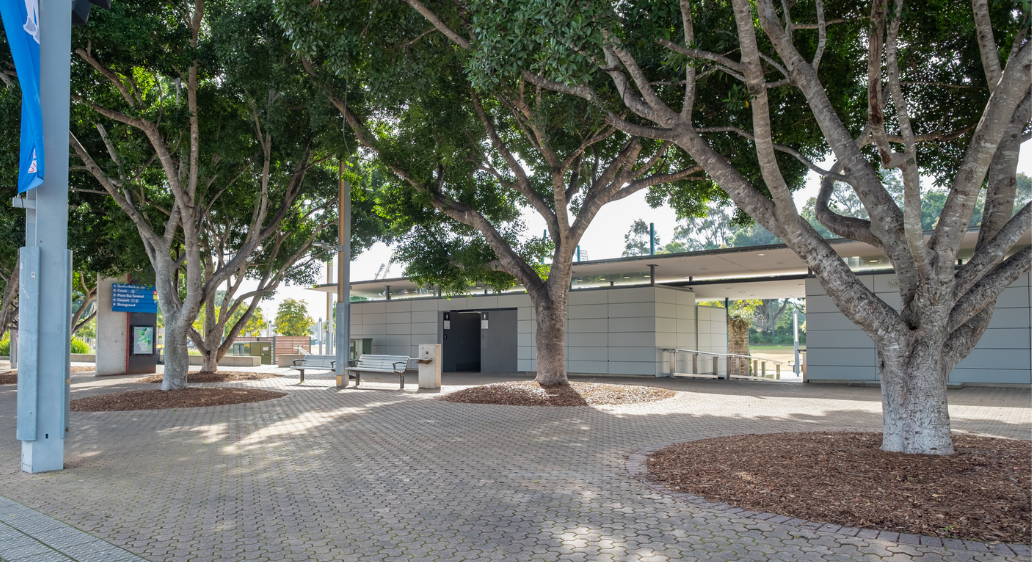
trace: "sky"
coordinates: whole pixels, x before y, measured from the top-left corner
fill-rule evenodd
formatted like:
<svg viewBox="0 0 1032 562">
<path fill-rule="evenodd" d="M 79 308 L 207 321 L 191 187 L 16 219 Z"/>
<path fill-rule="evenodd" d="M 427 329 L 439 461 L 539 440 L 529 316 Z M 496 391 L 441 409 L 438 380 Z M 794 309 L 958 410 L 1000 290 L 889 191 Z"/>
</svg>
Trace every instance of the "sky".
<svg viewBox="0 0 1032 562">
<path fill-rule="evenodd" d="M 670 241 L 677 223 L 675 212 L 670 207 L 651 208 L 645 201 L 646 190 L 632 196 L 604 206 L 589 226 L 582 240 L 581 248 L 590 260 L 616 258 L 621 256 L 624 248 L 624 236 L 637 218 L 655 224 L 656 232 L 662 243 Z M 315 321 L 326 317 L 326 293 L 316 292 L 305 286 L 286 286 L 280 288 L 272 299 L 261 304 L 266 317 L 273 318 L 280 301 L 289 298 L 303 300 L 308 304 L 309 314 Z M 378 243 L 352 261 L 351 278 L 356 281 L 373 279 L 382 264 L 386 264 L 390 259 L 392 251 L 386 244 Z M 816 197 L 819 190 L 819 180 L 817 175 L 810 172 L 805 187 L 793 194 L 797 205 L 800 209 L 810 197 Z M 1032 175 L 1032 141 L 1023 144 L 1020 151 L 1018 171 L 1027 175 Z M 535 211 L 528 209 L 524 215 L 528 233 L 535 234 L 546 229 L 544 221 Z M 404 264 L 396 263 L 391 266 L 388 277 L 394 278 L 403 276 Z M 830 160 L 819 165 L 826 169 L 831 168 Z M 326 279 L 325 266 L 319 276 L 320 281 Z"/>
</svg>

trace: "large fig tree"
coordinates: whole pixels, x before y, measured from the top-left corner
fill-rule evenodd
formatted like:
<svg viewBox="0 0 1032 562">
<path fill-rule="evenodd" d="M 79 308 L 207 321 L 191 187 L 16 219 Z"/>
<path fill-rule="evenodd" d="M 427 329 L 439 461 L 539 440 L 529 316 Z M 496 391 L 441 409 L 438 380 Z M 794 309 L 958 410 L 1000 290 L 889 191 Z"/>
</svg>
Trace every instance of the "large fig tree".
<svg viewBox="0 0 1032 562">
<path fill-rule="evenodd" d="M 940 0 L 802 1 L 755 0 L 631 2 L 529 0 L 506 3 L 472 1 L 466 14 L 476 33 L 467 40 L 478 51 L 473 69 L 478 84 L 490 85 L 500 77 L 519 70 L 530 84 L 586 101 L 607 112 L 608 124 L 628 134 L 670 142 L 684 150 L 746 213 L 782 240 L 803 259 L 841 311 L 872 338 L 877 348 L 884 417 L 883 450 L 907 453 L 944 454 L 953 453 L 946 390 L 949 372 L 972 351 L 990 321 L 998 295 L 1029 269 L 1032 247 L 1018 242 L 1029 231 L 1032 207 L 1014 210 L 1018 145 L 1030 137 L 1032 66 L 1028 4 L 972 0 L 970 4 Z M 797 210 L 784 170 L 795 159 L 823 177 L 816 218 L 835 235 L 872 244 L 890 259 L 898 280 L 900 307 L 893 306 L 868 289 Z M 921 220 L 922 174 L 949 191 L 933 231 L 924 233 Z M 836 181 L 851 186 L 870 219 L 841 216 L 826 205 Z M 761 177 L 753 177 L 733 162 L 725 141 L 734 137 L 747 139 Z M 985 202 L 973 255 L 960 261 L 961 245 L 983 190 Z M 884 173 L 897 168 L 904 179 L 904 204 L 898 206 L 883 184 Z M 793 139 L 802 130 L 822 140 L 822 152 L 807 152 Z M 806 114 L 786 128 L 782 115 L 802 109 Z M 822 153 L 835 157 L 829 170 L 813 164 Z"/>
</svg>

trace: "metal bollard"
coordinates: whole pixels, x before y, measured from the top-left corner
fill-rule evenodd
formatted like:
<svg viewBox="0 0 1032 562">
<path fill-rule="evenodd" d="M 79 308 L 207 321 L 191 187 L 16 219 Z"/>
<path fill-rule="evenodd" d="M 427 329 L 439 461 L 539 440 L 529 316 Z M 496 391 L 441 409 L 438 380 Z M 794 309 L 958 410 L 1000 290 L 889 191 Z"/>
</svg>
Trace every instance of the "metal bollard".
<svg viewBox="0 0 1032 562">
<path fill-rule="evenodd" d="M 758 372 L 758 365 L 759 361 L 754 359 L 752 363 L 752 369 L 750 374 L 753 376 L 757 376 Z"/>
<path fill-rule="evenodd" d="M 766 370 L 766 361 L 762 361 L 761 363 L 762 369 L 762 377 L 765 378 L 766 378 L 767 375 Z"/>
<path fill-rule="evenodd" d="M 775 365 L 776 373 L 776 380 L 780 380 L 780 363 Z"/>
</svg>

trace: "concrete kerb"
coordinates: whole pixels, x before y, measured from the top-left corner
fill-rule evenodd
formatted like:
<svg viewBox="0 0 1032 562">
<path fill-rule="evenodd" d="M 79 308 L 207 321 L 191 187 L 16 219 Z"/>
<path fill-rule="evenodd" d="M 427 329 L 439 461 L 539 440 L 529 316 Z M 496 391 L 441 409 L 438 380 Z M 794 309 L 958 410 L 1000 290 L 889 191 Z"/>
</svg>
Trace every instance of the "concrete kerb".
<svg viewBox="0 0 1032 562">
<path fill-rule="evenodd" d="M 1018 543 L 985 543 L 981 542 L 893 532 L 874 529 L 862 529 L 806 520 L 783 515 L 750 511 L 721 502 L 712 502 L 694 494 L 673 491 L 660 482 L 648 479 L 647 459 L 650 454 L 685 441 L 675 441 L 644 449 L 629 455 L 625 464 L 629 476 L 658 493 L 678 499 L 694 506 L 721 512 L 725 516 L 797 527 L 801 530 L 818 531 L 842 536 L 943 548 L 955 550 L 970 550 L 980 552 L 989 552 L 1001 556 L 1011 556 L 1032 557 L 1032 546 Z"/>
</svg>

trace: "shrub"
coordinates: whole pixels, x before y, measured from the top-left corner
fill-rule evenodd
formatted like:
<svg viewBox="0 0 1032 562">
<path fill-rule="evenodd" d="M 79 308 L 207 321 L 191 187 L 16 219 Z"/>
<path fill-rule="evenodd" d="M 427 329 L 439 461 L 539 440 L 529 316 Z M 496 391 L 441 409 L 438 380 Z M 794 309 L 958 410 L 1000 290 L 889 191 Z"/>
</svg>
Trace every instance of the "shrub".
<svg viewBox="0 0 1032 562">
<path fill-rule="evenodd" d="M 10 332 L 6 332 L 0 340 L 0 356 L 10 356 Z"/>
<path fill-rule="evenodd" d="M 76 354 L 91 354 L 92 350 L 87 342 L 81 339 L 74 336 L 71 340 L 71 353 Z"/>
</svg>

